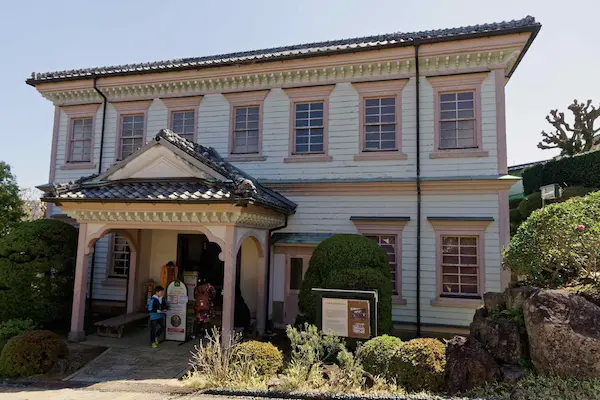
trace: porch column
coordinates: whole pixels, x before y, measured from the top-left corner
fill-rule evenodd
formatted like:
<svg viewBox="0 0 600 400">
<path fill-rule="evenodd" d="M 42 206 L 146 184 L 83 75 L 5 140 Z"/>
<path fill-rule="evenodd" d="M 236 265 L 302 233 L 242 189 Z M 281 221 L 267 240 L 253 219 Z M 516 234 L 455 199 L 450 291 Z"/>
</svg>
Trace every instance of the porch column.
<svg viewBox="0 0 600 400">
<path fill-rule="evenodd" d="M 257 294 L 256 329 L 259 336 L 264 334 L 268 311 L 267 310 L 266 297 L 268 288 L 266 280 L 267 278 L 267 271 L 269 267 L 267 263 L 269 249 L 269 236 L 268 231 L 265 231 L 263 237 L 261 238 L 262 244 L 262 257 L 258 257 L 257 286 Z"/>
<path fill-rule="evenodd" d="M 223 251 L 224 270 L 223 289 L 222 333 L 224 338 L 222 339 L 227 340 L 228 335 L 230 335 L 234 329 L 235 288 L 236 280 L 236 256 L 234 247 L 235 247 L 235 226 L 227 226 L 225 236 L 225 241 Z"/>
<path fill-rule="evenodd" d="M 137 281 L 138 269 L 141 247 L 141 230 L 131 231 L 136 243 L 129 243 L 131 252 L 130 255 L 130 264 L 128 274 L 127 303 L 126 313 L 128 314 L 134 312 L 136 308 L 139 308 L 135 301 L 136 292 L 135 290 Z"/>
<path fill-rule="evenodd" d="M 87 224 L 83 223 L 79 225 L 79 231 L 74 286 L 72 312 L 71 325 L 71 329 L 68 335 L 68 340 L 77 342 L 85 340 L 84 324 L 86 300 L 86 294 L 88 283 L 88 268 L 89 264 L 88 259 Z"/>
</svg>

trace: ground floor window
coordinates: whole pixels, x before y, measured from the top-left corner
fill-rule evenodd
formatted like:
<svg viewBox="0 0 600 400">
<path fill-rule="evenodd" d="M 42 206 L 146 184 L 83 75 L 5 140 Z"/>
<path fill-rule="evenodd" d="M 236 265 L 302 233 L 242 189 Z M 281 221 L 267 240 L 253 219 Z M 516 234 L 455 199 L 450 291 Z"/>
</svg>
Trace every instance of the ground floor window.
<svg viewBox="0 0 600 400">
<path fill-rule="evenodd" d="M 366 237 L 374 241 L 387 253 L 388 257 L 388 261 L 390 268 L 392 280 L 392 284 L 393 294 L 396 295 L 398 294 L 397 275 L 397 252 L 396 247 L 397 243 L 397 239 L 396 235 L 367 235 Z"/>
<path fill-rule="evenodd" d="M 109 274 L 111 277 L 126 278 L 128 274 L 131 260 L 131 251 L 128 242 L 124 237 L 117 234 L 114 234 L 112 238 L 112 259 L 110 265 L 110 272 Z"/>
<path fill-rule="evenodd" d="M 447 295 L 457 295 L 476 296 L 479 292 L 478 236 L 449 236 L 443 235 L 441 238 L 441 250 L 442 294 Z"/>
</svg>

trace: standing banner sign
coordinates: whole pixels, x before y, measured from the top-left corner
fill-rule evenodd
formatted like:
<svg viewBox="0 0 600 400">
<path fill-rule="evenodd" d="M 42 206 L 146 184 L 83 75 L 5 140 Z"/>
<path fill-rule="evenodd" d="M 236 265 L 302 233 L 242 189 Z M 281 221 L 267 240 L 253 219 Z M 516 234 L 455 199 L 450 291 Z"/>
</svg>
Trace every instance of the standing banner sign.
<svg viewBox="0 0 600 400">
<path fill-rule="evenodd" d="M 188 298 L 193 300 L 194 298 L 194 290 L 197 284 L 198 278 L 198 273 L 197 271 L 191 272 L 185 271 L 183 275 L 184 282 L 187 288 L 187 293 Z"/>
<path fill-rule="evenodd" d="M 377 335 L 377 291 L 344 290 L 330 289 L 323 289 L 313 288 L 319 298 L 317 307 L 317 320 L 319 328 L 325 333 L 343 337 L 362 339 L 367 339 Z"/>
<path fill-rule="evenodd" d="M 186 341 L 186 311 L 188 299 L 186 285 L 181 281 L 176 280 L 171 282 L 167 288 L 167 300 L 169 304 L 169 309 L 166 316 L 166 340 L 181 341 Z"/>
</svg>

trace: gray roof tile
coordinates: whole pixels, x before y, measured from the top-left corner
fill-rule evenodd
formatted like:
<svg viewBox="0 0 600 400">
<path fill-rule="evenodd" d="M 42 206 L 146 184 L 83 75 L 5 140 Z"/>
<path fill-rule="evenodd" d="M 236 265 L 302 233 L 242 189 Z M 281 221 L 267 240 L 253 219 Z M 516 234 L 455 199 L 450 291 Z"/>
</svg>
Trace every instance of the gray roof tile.
<svg viewBox="0 0 600 400">
<path fill-rule="evenodd" d="M 162 61 L 130 64 L 39 73 L 35 72 L 26 82 L 33 85 L 49 81 L 92 78 L 98 76 L 121 75 L 151 73 L 173 70 L 184 70 L 235 64 L 270 61 L 293 58 L 300 58 L 337 53 L 397 46 L 411 45 L 417 41 L 429 43 L 506 33 L 518 31 L 537 31 L 541 26 L 531 15 L 522 19 L 462 27 L 406 33 L 399 32 L 379 35 L 303 44 L 209 56 L 185 58 Z"/>
</svg>

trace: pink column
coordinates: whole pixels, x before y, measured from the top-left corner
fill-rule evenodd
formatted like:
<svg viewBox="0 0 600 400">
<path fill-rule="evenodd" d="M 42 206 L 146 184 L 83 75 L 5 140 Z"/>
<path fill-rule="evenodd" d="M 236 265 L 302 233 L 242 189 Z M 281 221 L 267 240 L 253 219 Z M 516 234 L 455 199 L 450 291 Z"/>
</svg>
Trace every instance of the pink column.
<svg viewBox="0 0 600 400">
<path fill-rule="evenodd" d="M 79 224 L 79 230 L 78 243 L 75 274 L 73 300 L 71 324 L 71 330 L 68 335 L 68 340 L 77 342 L 85 340 L 84 323 L 86 303 L 86 295 L 88 280 L 87 228 L 87 224 Z"/>
<path fill-rule="evenodd" d="M 508 190 L 503 190 L 498 193 L 499 199 L 499 228 L 500 242 L 501 260 L 503 250 L 508 247 L 510 240 L 510 226 L 509 207 Z M 507 288 L 511 280 L 511 271 L 509 270 L 502 269 L 500 277 L 501 279 L 501 290 Z"/>
<path fill-rule="evenodd" d="M 139 257 L 141 244 L 141 230 L 134 231 L 135 243 L 130 243 L 131 254 L 129 276 L 128 293 L 127 304 L 127 308 L 126 312 L 130 313 L 134 312 L 136 308 L 135 295 L 136 295 L 135 291 L 137 280 Z"/>
<path fill-rule="evenodd" d="M 266 231 L 262 239 L 261 249 L 262 257 L 258 258 L 257 295 L 256 330 L 259 335 L 263 335 L 267 317 L 266 292 L 268 289 L 266 279 L 268 266 L 267 263 L 267 255 L 270 250 L 268 246 L 268 231 Z"/>
<path fill-rule="evenodd" d="M 235 226 L 229 226 L 226 228 L 225 241 L 223 251 L 224 270 L 223 291 L 222 331 L 224 340 L 233 330 L 234 326 L 235 289 L 236 267 L 236 256 L 234 248 L 235 244 Z"/>
</svg>

